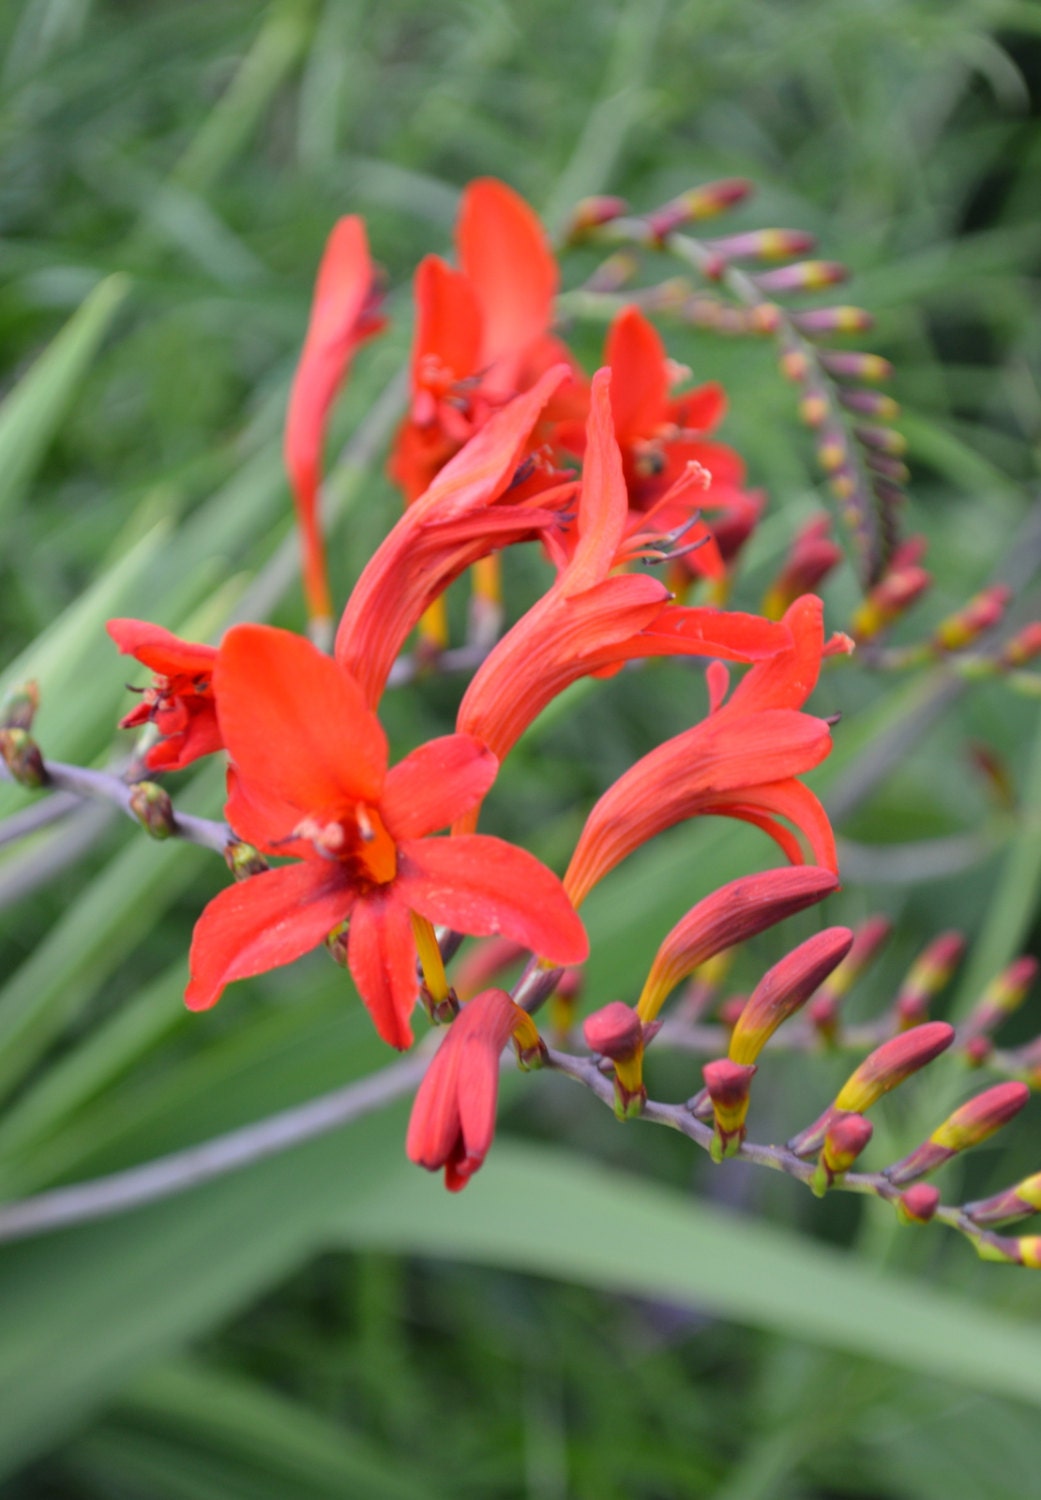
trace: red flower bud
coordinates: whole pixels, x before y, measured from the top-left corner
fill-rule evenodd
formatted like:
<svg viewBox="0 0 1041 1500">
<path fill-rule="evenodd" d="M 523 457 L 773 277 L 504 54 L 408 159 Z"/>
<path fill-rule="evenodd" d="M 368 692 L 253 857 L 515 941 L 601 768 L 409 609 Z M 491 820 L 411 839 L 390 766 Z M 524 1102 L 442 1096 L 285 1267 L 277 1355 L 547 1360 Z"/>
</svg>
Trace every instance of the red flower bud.
<svg viewBox="0 0 1041 1500">
<path fill-rule="evenodd" d="M 770 1037 L 809 997 L 849 951 L 854 936 L 848 929 L 837 927 L 821 932 L 800 945 L 765 974 L 749 999 L 731 1035 L 728 1057 L 734 1062 L 748 1064 L 755 1062 Z"/>
<path fill-rule="evenodd" d="M 940 1201 L 940 1191 L 931 1184 L 916 1184 L 902 1193 L 896 1201 L 897 1212 L 903 1223 L 927 1224 L 934 1216 Z"/>
<path fill-rule="evenodd" d="M 727 1059 L 719 1059 L 704 1065 L 702 1072 L 708 1094 L 713 1106 L 715 1130 L 711 1151 L 713 1159 L 717 1161 L 736 1152 L 744 1138 L 751 1082 L 757 1070 L 754 1065 L 743 1065 Z"/>
<path fill-rule="evenodd" d="M 985 1141 L 1011 1120 L 1028 1102 L 1031 1092 L 1024 1083 L 1006 1082 L 997 1085 L 976 1096 L 956 1110 L 933 1132 L 929 1139 L 900 1161 L 886 1169 L 886 1176 L 896 1184 L 908 1182 L 933 1170 L 959 1153 Z"/>
</svg>

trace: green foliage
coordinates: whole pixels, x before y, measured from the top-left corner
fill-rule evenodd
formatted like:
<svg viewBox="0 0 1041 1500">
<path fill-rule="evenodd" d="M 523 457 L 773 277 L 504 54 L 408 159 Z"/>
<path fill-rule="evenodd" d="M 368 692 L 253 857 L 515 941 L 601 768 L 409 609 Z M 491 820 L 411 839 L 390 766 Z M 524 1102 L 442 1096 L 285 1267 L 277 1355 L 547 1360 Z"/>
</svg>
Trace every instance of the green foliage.
<svg viewBox="0 0 1041 1500">
<path fill-rule="evenodd" d="M 341 212 L 361 211 L 392 284 L 393 336 L 363 351 L 335 419 L 339 443 L 376 404 L 373 443 L 352 448 L 331 474 L 334 582 L 342 595 L 394 513 L 379 446 L 393 429 L 408 331 L 407 279 L 419 253 L 447 246 L 458 187 L 479 172 L 506 177 L 559 224 L 575 196 L 610 190 L 644 208 L 710 176 L 749 175 L 760 190 L 734 227 L 797 223 L 856 271 L 852 297 L 880 315 L 872 346 L 895 361 L 915 477 L 908 527 L 929 532 L 938 619 L 1003 567 L 1017 574 L 1025 619 L 1039 613 L 1031 492 L 1038 466 L 1037 182 L 1041 33 L 1036 6 L 1011 0 L 682 0 L 602 5 L 341 0 L 122 6 L 106 0 L 16 0 L 0 14 L 0 330 L 0 621 L 3 685 L 37 676 L 46 752 L 97 764 L 112 756 L 128 673 L 102 632 L 109 615 L 138 613 L 201 637 L 244 615 L 302 625 L 280 440 L 284 400 L 324 234 Z M 961 1241 L 893 1227 L 880 1204 L 808 1204 L 791 1183 L 693 1161 L 687 1142 L 635 1125 L 623 1130 L 580 1089 L 538 1077 L 509 1085 L 503 1135 L 480 1179 L 457 1201 L 403 1163 L 401 1107 L 174 1200 L 0 1252 L 0 1467 L 13 1500 L 281 1500 L 281 1496 L 726 1497 L 873 1495 L 918 1500 L 1031 1494 L 1040 1465 L 1036 1279 L 974 1264 Z M 178 1005 L 189 925 L 223 874 L 208 855 L 76 816 L 1 850 L 0 1183 L 10 1196 L 116 1169 L 198 1142 L 370 1071 L 381 1056 L 344 977 L 319 957 L 233 990 L 214 1015 L 188 1019 Z M 814 703 L 846 716 L 816 786 L 836 809 L 840 832 L 876 856 L 871 889 L 852 879 L 828 919 L 890 914 L 901 959 L 953 921 L 977 940 L 957 1006 L 1036 935 L 1038 770 L 1035 705 L 928 680 L 902 685 L 833 674 Z M 676 667 L 573 694 L 521 747 L 488 808 L 559 864 L 592 797 L 631 756 L 702 711 L 702 687 Z M 772 501 L 735 604 L 755 607 L 797 523 L 825 502 L 809 443 L 765 346 L 676 329 L 669 351 L 729 389 L 727 433 Z M 755 835 L 716 825 L 685 828 L 646 850 L 589 901 L 591 1002 L 632 995 L 660 938 L 699 894 L 768 858 Z M 835 1068 L 814 1058 L 786 1063 L 759 1107 L 781 1134 L 826 1103 Z M 387 706 L 396 745 L 450 725 L 456 690 L 432 683 Z M 964 754 L 966 737 L 984 738 L 1007 763 L 1022 800 L 1017 820 L 992 812 Z M 879 1129 L 906 1145 L 965 1085 L 953 1062 L 939 1090 L 926 1081 Z M 1026 1133 L 974 1166 L 981 1194 L 1039 1167 Z M 989 835 L 959 870 L 924 863 L 931 841 L 977 831 Z M 739 986 L 813 923 L 753 943 Z M 215 812 L 220 788 L 206 773 L 177 792 L 178 806 Z M 841 625 L 855 594 L 845 571 L 826 586 L 829 614 Z M 872 995 L 877 1011 L 900 975 L 894 959 Z M 670 1098 L 697 1082 L 669 1060 Z M 3 817 L 32 800 L 3 784 Z M 578 333 L 594 360 L 601 329 Z"/>
</svg>

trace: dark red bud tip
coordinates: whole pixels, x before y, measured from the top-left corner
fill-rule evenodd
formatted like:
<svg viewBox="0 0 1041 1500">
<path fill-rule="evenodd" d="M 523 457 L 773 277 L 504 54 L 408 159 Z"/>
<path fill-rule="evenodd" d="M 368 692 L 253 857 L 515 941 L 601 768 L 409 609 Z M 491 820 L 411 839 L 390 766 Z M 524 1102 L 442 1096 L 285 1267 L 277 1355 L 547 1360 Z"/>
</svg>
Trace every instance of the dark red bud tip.
<svg viewBox="0 0 1041 1500">
<path fill-rule="evenodd" d="M 756 1065 L 742 1065 L 726 1059 L 718 1059 L 704 1065 L 702 1071 L 705 1083 L 713 1102 L 722 1105 L 730 1105 L 747 1099 L 751 1082 L 757 1070 Z"/>
<path fill-rule="evenodd" d="M 0 705 L 0 727 L 11 729 L 30 730 L 39 705 L 39 689 L 36 681 L 29 681 L 13 688 L 5 695 Z"/>
<path fill-rule="evenodd" d="M 618 196 L 598 195 L 582 199 L 575 206 L 565 236 L 565 243 L 573 243 L 594 229 L 622 217 L 629 211 L 629 204 Z"/>
<path fill-rule="evenodd" d="M 47 774 L 39 747 L 26 730 L 19 728 L 0 728 L 0 754 L 12 778 L 27 789 L 38 789 L 47 783 Z"/>
<path fill-rule="evenodd" d="M 984 1035 L 979 1035 L 969 1039 L 963 1050 L 963 1054 L 967 1063 L 974 1068 L 981 1067 L 987 1062 L 993 1051 L 993 1043 L 989 1037 Z"/>
<path fill-rule="evenodd" d="M 172 836 L 176 831 L 176 822 L 172 803 L 168 793 L 156 783 L 142 780 L 131 788 L 128 800 L 130 810 L 149 834 L 154 838 L 161 840 Z"/>
<path fill-rule="evenodd" d="M 630 1058 L 643 1044 L 643 1026 L 636 1010 L 620 1001 L 615 1001 L 588 1016 L 583 1023 L 583 1035 L 590 1050 L 615 1060 Z"/>
<path fill-rule="evenodd" d="M 912 1186 L 902 1193 L 898 1201 L 898 1209 L 906 1222 L 927 1223 L 933 1218 L 940 1202 L 940 1190 L 931 1184 L 920 1183 Z"/>
</svg>

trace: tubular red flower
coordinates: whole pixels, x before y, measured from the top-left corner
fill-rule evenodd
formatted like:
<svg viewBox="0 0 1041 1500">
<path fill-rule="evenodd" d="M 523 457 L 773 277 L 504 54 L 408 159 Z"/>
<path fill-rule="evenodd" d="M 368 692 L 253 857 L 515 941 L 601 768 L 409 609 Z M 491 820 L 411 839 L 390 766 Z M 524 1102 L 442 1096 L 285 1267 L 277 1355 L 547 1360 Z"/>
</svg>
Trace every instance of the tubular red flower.
<svg viewBox="0 0 1041 1500">
<path fill-rule="evenodd" d="M 459 1192 L 483 1163 L 494 1136 L 501 1054 L 523 1014 L 505 991 L 490 988 L 465 1005 L 449 1029 L 416 1094 L 408 1128 L 406 1152 L 411 1161 L 433 1172 L 444 1166 L 446 1188 Z"/>
<path fill-rule="evenodd" d="M 783 623 L 791 630 L 791 646 L 754 666 L 728 701 L 693 728 L 663 744 L 636 763 L 605 792 L 590 813 L 565 876 L 565 886 L 577 908 L 600 879 L 629 854 L 658 833 L 693 815 L 718 814 L 746 820 L 768 832 L 793 862 L 803 862 L 799 843 L 777 821 L 777 816 L 789 818 L 809 841 L 815 864 L 837 871 L 833 836 L 826 815 L 815 797 L 795 778 L 821 761 L 831 749 L 829 724 L 797 711 L 816 683 L 823 647 L 822 605 L 814 596 L 804 596 L 788 610 Z"/>
<path fill-rule="evenodd" d="M 458 728 L 483 740 L 501 760 L 547 704 L 580 676 L 608 673 L 630 659 L 677 654 L 707 655 L 745 662 L 771 656 L 792 643 L 788 629 L 751 616 L 708 609 L 681 609 L 670 605 L 668 589 L 658 579 L 635 575 L 609 576 L 615 568 L 643 550 L 655 533 L 629 534 L 629 507 L 610 403 L 611 372 L 602 369 L 593 378 L 585 466 L 572 553 L 551 588 L 506 634 L 475 674 L 459 709 Z"/>
<path fill-rule="evenodd" d="M 375 277 L 363 221 L 354 215 L 339 219 L 327 241 L 317 277 L 308 331 L 289 398 L 284 441 L 284 456 L 294 496 L 303 549 L 305 594 L 311 619 L 329 621 L 332 616 L 318 506 L 323 441 L 328 411 L 357 348 L 385 327 L 376 310 Z"/>
<path fill-rule="evenodd" d="M 488 177 L 471 182 L 462 195 L 456 239 L 460 267 L 457 271 L 435 255 L 426 257 L 417 270 L 415 286 L 417 317 L 411 368 L 411 407 L 396 439 L 390 462 L 390 472 L 410 503 L 426 490 L 444 464 L 480 429 L 503 402 L 530 388 L 551 365 L 572 362 L 566 348 L 549 334 L 559 274 L 544 228 L 531 208 L 506 185 Z"/>
<path fill-rule="evenodd" d="M 509 403 L 444 467 L 426 492 L 411 505 L 367 564 L 347 604 L 336 635 L 335 660 L 359 682 L 370 708 L 377 705 L 395 656 L 429 604 L 472 562 L 501 546 L 535 534 L 556 520 L 552 507 L 562 505 L 572 492 L 571 484 L 532 494 L 514 481 L 533 428 L 549 398 L 569 373 L 560 365 L 543 376 L 531 390 Z"/>
<path fill-rule="evenodd" d="M 817 934 L 798 946 L 764 975 L 743 1008 L 731 1034 L 728 1055 L 731 1061 L 745 1065 L 754 1064 L 765 1045 L 780 1026 L 795 1013 L 848 953 L 853 941 L 853 934 L 848 928 L 834 927 Z"/>
<path fill-rule="evenodd" d="M 107 622 L 108 633 L 122 653 L 132 655 L 155 674 L 151 685 L 144 690 L 141 702 L 119 722 L 122 729 L 153 722 L 162 738 L 145 755 L 145 763 L 152 772 L 180 770 L 198 758 L 221 749 L 222 743 L 212 686 L 212 674 L 217 655 L 216 648 L 182 640 L 160 626 L 132 619 L 118 618 Z"/>
<path fill-rule="evenodd" d="M 504 934 L 562 964 L 581 962 L 588 952 L 585 934 L 556 877 L 525 851 L 491 837 L 429 839 L 425 836 L 450 824 L 488 789 L 497 771 L 495 756 L 469 736 L 453 735 L 422 746 L 388 771 L 385 735 L 355 681 L 304 639 L 271 627 L 244 625 L 230 631 L 220 650 L 215 673 L 221 728 L 235 770 L 226 814 L 238 834 L 264 854 L 298 856 L 302 863 L 272 869 L 220 893 L 203 912 L 194 932 L 187 1002 L 191 1009 L 209 1008 L 228 982 L 286 964 L 315 946 L 349 917 L 347 963 L 381 1037 L 403 1048 L 413 1039 L 408 1017 L 417 993 L 416 948 L 409 912 L 473 935 Z"/>
</svg>

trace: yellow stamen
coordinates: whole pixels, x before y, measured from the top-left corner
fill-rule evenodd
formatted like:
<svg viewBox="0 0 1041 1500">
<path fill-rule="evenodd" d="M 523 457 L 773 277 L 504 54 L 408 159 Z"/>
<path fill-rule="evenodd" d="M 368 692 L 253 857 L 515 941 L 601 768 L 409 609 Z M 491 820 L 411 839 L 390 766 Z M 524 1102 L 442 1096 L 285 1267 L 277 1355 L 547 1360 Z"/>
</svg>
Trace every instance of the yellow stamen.
<svg viewBox="0 0 1041 1500">
<path fill-rule="evenodd" d="M 450 988 L 435 931 L 429 920 L 413 911 L 409 914 L 426 987 L 435 1004 L 441 1005 L 450 999 Z"/>
</svg>

